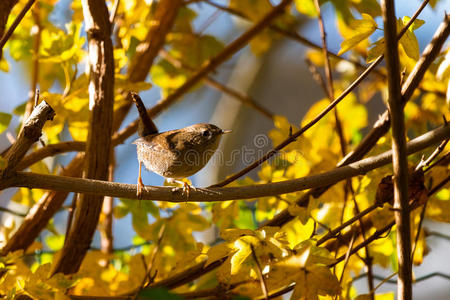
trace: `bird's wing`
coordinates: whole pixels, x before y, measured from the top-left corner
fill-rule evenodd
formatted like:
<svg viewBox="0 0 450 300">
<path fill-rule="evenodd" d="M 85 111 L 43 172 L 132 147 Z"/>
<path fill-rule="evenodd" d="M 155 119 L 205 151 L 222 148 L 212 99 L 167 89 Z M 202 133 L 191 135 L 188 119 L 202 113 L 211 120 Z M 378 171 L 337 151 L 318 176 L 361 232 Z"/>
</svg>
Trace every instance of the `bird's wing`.
<svg viewBox="0 0 450 300">
<path fill-rule="evenodd" d="M 175 137 L 176 133 L 171 131 L 162 133 L 150 135 L 139 138 L 132 143 L 140 146 L 143 146 L 149 151 L 166 152 L 175 149 L 177 140 Z"/>
</svg>

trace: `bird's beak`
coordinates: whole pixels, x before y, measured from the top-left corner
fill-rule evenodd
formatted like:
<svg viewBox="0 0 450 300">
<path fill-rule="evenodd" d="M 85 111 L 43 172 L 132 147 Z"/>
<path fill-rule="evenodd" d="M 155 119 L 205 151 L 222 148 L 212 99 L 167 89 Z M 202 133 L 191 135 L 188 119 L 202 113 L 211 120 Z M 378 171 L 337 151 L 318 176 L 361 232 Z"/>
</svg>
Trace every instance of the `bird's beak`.
<svg viewBox="0 0 450 300">
<path fill-rule="evenodd" d="M 222 130 L 221 134 L 222 133 L 223 134 L 230 133 L 233 131 L 231 130 Z"/>
</svg>

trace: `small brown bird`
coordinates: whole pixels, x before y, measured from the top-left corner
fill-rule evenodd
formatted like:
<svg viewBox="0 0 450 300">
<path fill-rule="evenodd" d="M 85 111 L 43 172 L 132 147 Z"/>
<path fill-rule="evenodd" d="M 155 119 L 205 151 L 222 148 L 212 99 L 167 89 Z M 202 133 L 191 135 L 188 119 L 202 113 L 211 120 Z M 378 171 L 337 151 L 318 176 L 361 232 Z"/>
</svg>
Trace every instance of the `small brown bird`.
<svg viewBox="0 0 450 300">
<path fill-rule="evenodd" d="M 137 147 L 137 153 L 139 164 L 139 169 L 137 193 L 138 197 L 141 196 L 144 185 L 142 181 L 141 174 L 142 162 L 147 169 L 156 173 L 166 178 L 172 182 L 182 178 L 188 177 L 196 173 L 206 165 L 218 147 L 220 139 L 223 134 L 231 132 L 231 130 L 223 130 L 216 126 L 211 124 L 196 124 L 180 129 L 160 133 L 152 134 L 142 137 L 133 142 Z M 187 191 L 188 196 L 190 186 L 184 183 L 183 191 Z"/>
</svg>

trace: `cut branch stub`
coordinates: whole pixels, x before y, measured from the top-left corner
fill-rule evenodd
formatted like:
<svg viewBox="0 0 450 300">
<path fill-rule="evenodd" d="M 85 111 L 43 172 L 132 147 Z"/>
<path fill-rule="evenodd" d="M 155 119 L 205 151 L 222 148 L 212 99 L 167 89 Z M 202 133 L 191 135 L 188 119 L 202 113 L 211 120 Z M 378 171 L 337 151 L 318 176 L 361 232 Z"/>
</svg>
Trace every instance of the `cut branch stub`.
<svg viewBox="0 0 450 300">
<path fill-rule="evenodd" d="M 1 173 L 1 177 L 4 178 L 8 177 L 25 155 L 31 146 L 39 139 L 42 134 L 42 129 L 46 121 L 52 120 L 55 115 L 55 112 L 49 104 L 44 101 L 42 101 L 33 111 L 25 123 L 23 128 L 19 134 L 17 140 L 6 153 L 4 158 L 6 161 L 6 167 Z"/>
</svg>

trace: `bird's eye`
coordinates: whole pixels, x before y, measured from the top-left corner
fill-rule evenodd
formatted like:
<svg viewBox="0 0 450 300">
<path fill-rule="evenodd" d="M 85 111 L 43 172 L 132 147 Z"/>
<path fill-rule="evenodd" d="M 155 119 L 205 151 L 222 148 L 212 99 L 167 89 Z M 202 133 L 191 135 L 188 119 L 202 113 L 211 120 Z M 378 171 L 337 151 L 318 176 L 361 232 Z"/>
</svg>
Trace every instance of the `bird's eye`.
<svg viewBox="0 0 450 300">
<path fill-rule="evenodd" d="M 205 137 L 210 137 L 211 135 L 211 131 L 210 130 L 207 130 L 203 131 L 202 135 Z"/>
</svg>

